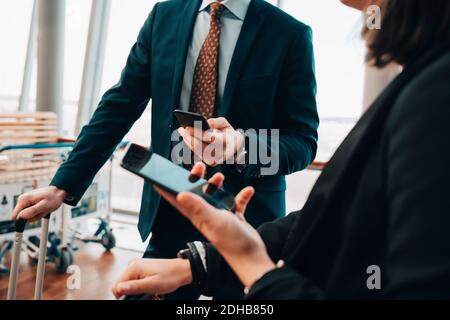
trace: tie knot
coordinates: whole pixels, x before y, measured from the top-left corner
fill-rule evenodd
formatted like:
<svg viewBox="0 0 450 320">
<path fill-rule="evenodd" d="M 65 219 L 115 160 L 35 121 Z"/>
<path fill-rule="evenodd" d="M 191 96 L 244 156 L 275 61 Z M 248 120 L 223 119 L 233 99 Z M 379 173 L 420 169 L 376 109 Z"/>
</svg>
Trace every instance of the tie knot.
<svg viewBox="0 0 450 320">
<path fill-rule="evenodd" d="M 215 2 L 210 5 L 210 12 L 211 16 L 220 18 L 225 8 L 222 4 L 218 2 Z"/>
</svg>

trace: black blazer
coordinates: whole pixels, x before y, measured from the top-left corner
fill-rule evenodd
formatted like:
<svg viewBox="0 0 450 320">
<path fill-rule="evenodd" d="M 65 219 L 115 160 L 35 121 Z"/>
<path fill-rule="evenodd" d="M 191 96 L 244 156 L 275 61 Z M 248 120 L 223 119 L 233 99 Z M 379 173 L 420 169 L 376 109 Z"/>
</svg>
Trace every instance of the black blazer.
<svg viewBox="0 0 450 320">
<path fill-rule="evenodd" d="M 316 87 L 311 29 L 263 0 L 252 0 L 237 43 L 228 73 L 224 95 L 217 108 L 217 116 L 226 117 L 236 129 L 280 129 L 279 150 L 267 145 L 269 152 L 279 153 L 279 170 L 276 175 L 261 177 L 262 160 L 249 164 L 243 172 L 238 172 L 233 165 L 224 165 L 220 168 L 226 177 L 226 189 L 234 193 L 248 185 L 252 185 L 256 191 L 255 199 L 248 209 L 248 219 L 255 227 L 285 215 L 285 176 L 303 169 L 312 162 L 316 154 L 317 130 L 319 122 L 315 101 Z M 89 124 L 84 127 L 68 160 L 61 165 L 51 184 L 65 190 L 74 197 L 66 203 L 75 206 L 91 183 L 95 175 L 111 155 L 116 145 L 120 142 L 136 120 L 140 117 L 151 98 L 152 106 L 151 150 L 169 159 L 172 133 L 179 126 L 172 113 L 178 107 L 187 53 L 201 0 L 171 0 L 157 3 L 143 26 L 131 51 L 119 82 L 104 94 Z M 144 185 L 139 223 L 139 231 L 144 241 L 150 233 L 160 204 L 160 197 L 148 183 Z M 259 135 L 253 134 L 251 140 L 263 142 Z M 171 221 L 172 230 L 175 222 Z"/>
<path fill-rule="evenodd" d="M 366 113 L 340 147 L 320 177 L 303 209 L 275 222 L 263 225 L 259 230 L 274 261 L 284 259 L 288 267 L 270 272 L 255 284 L 246 298 L 251 299 L 381 299 L 450 298 L 450 53 L 449 46 L 428 52 L 405 70 L 384 92 Z M 208 284 L 211 291 L 225 279 L 218 276 L 224 265 L 213 248 L 208 246 Z M 368 290 L 367 282 L 373 273 L 372 266 L 380 267 L 381 289 Z"/>
</svg>

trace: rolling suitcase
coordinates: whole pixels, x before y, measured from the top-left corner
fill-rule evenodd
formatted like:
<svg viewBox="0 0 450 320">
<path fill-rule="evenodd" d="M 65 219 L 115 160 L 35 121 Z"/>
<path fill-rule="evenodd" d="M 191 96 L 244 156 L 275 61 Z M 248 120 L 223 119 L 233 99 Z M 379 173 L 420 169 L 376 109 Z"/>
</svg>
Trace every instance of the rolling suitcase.
<svg viewBox="0 0 450 320">
<path fill-rule="evenodd" d="M 8 290 L 7 297 L 8 300 L 15 300 L 18 281 L 20 262 L 20 258 L 22 245 L 23 235 L 27 221 L 19 218 L 15 223 L 15 234 L 13 247 L 11 267 Z M 50 215 L 49 213 L 47 216 L 42 219 L 41 231 L 39 249 L 35 289 L 35 294 L 34 296 L 35 300 L 41 300 L 42 296 L 47 250 L 47 242 L 49 229 Z"/>
</svg>

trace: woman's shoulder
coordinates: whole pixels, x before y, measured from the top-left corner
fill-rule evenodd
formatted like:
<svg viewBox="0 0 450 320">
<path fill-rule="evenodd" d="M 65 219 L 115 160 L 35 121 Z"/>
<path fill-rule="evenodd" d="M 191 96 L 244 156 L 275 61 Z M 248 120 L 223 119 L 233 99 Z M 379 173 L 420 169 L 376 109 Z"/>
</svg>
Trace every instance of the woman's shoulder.
<svg viewBox="0 0 450 320">
<path fill-rule="evenodd" d="M 396 128 L 401 125 L 409 121 L 422 123 L 427 122 L 430 124 L 438 125 L 445 120 L 447 126 L 450 128 L 449 119 L 450 121 L 450 50 L 430 64 L 416 76 L 412 78 L 399 95 L 394 104 L 387 122 L 388 127 L 392 126 Z"/>
</svg>

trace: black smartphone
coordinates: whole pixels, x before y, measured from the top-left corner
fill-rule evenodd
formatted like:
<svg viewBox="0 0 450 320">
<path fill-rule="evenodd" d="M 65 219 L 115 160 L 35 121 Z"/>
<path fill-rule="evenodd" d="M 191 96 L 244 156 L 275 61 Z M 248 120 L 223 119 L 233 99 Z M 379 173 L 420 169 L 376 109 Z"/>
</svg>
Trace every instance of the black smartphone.
<svg viewBox="0 0 450 320">
<path fill-rule="evenodd" d="M 143 178 L 148 182 L 159 187 L 168 192 L 175 195 L 181 192 L 192 192 L 199 195 L 216 208 L 228 210 L 233 212 L 235 209 L 235 199 L 233 195 L 221 188 L 215 188 L 208 184 L 208 180 L 192 176 L 189 171 L 173 163 L 167 159 L 155 153 L 151 153 L 147 148 L 134 144 L 130 144 L 124 157 L 120 165 L 127 170 Z"/>
<path fill-rule="evenodd" d="M 195 127 L 196 122 L 197 123 L 201 123 L 201 129 L 204 131 L 210 129 L 209 125 L 205 117 L 197 113 L 189 112 L 178 109 L 174 111 L 174 114 L 178 121 L 180 125 L 181 126 L 185 128 L 186 127 Z"/>
</svg>

